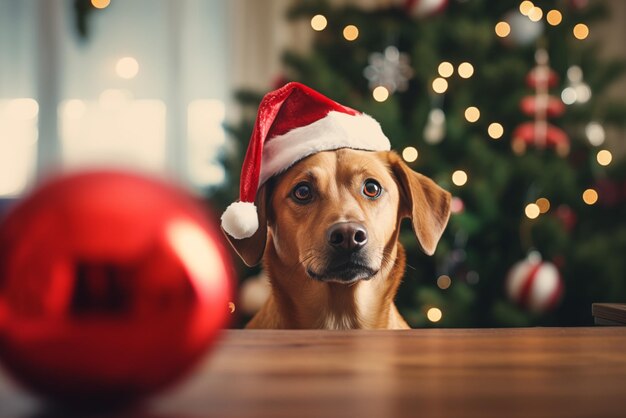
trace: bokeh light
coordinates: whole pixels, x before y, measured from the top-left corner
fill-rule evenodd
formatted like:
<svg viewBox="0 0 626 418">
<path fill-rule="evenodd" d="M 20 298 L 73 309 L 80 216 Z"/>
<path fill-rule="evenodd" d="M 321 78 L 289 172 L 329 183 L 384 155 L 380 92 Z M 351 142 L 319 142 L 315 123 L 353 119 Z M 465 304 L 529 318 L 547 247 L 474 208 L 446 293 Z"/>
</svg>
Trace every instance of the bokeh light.
<svg viewBox="0 0 626 418">
<path fill-rule="evenodd" d="M 383 102 L 387 100 L 389 96 L 389 92 L 386 87 L 382 86 L 378 86 L 373 90 L 372 94 L 374 99 L 379 102 Z"/>
<path fill-rule="evenodd" d="M 407 162 L 415 162 L 418 157 L 418 152 L 416 148 L 414 147 L 407 147 L 403 149 L 402 155 L 403 159 Z"/>
<path fill-rule="evenodd" d="M 543 12 L 541 8 L 534 6 L 528 13 L 528 18 L 533 22 L 538 22 L 543 16 Z"/>
<path fill-rule="evenodd" d="M 451 284 L 451 278 L 446 275 L 442 275 L 438 277 L 437 281 L 437 285 L 439 288 L 444 290 L 449 288 Z"/>
<path fill-rule="evenodd" d="M 440 94 L 446 92 L 448 87 L 448 83 L 447 80 L 441 77 L 437 77 L 434 81 L 433 80 L 432 87 L 435 92 Z"/>
<path fill-rule="evenodd" d="M 493 139 L 498 139 L 502 137 L 504 133 L 504 131 L 503 127 L 500 123 L 494 122 L 495 123 L 491 123 L 488 127 L 488 135 Z"/>
<path fill-rule="evenodd" d="M 473 106 L 471 106 L 466 109 L 464 114 L 467 121 L 471 123 L 473 123 L 479 120 L 480 116 L 480 112 L 478 108 Z"/>
<path fill-rule="evenodd" d="M 600 150 L 597 154 L 596 158 L 598 163 L 603 166 L 608 166 L 611 162 L 613 157 L 611 152 L 607 150 Z"/>
<path fill-rule="evenodd" d="M 453 65 L 449 62 L 445 62 L 440 63 L 438 67 L 438 72 L 440 76 L 445 78 L 449 77 L 453 74 L 454 70 L 454 69 Z"/>
<path fill-rule="evenodd" d="M 468 180 L 468 177 L 466 172 L 462 170 L 456 170 L 452 175 L 452 182 L 457 186 L 462 186 L 466 184 Z"/>
<path fill-rule="evenodd" d="M 592 205 L 596 203 L 598 199 L 598 194 L 595 190 L 590 188 L 585 190 L 582 195 L 582 198 L 585 203 L 589 205 Z"/>
<path fill-rule="evenodd" d="M 560 11 L 556 10 L 551 10 L 546 14 L 546 19 L 549 24 L 553 26 L 556 26 L 561 23 L 562 19 L 562 15 Z"/>
<path fill-rule="evenodd" d="M 502 37 L 503 38 L 509 35 L 511 31 L 510 25 L 506 22 L 503 21 L 499 22 L 495 25 L 495 32 L 498 37 Z"/>
<path fill-rule="evenodd" d="M 357 27 L 354 25 L 348 25 L 344 28 L 343 33 L 343 35 L 345 39 L 349 41 L 353 41 L 357 39 L 359 35 L 359 31 Z"/>
<path fill-rule="evenodd" d="M 530 11 L 534 8 L 534 5 L 532 1 L 525 0 L 520 3 L 519 8 L 520 13 L 526 16 L 528 15 Z"/>
<path fill-rule="evenodd" d="M 110 2 L 110 0 L 91 0 L 91 2 L 92 6 L 98 9 L 103 9 L 109 6 Z"/>
<path fill-rule="evenodd" d="M 441 320 L 442 316 L 442 311 L 438 308 L 432 307 L 434 308 L 429 308 L 427 312 L 427 317 L 429 321 L 433 322 L 437 322 Z"/>
<path fill-rule="evenodd" d="M 464 62 L 460 64 L 458 68 L 458 72 L 460 76 L 461 77 L 465 79 L 469 78 L 473 75 L 474 71 L 474 67 L 468 62 Z"/>
<path fill-rule="evenodd" d="M 124 57 L 119 59 L 116 65 L 115 69 L 118 76 L 125 79 L 131 79 L 135 77 L 138 73 L 139 69 L 139 65 L 136 59 L 132 57 Z"/>
<path fill-rule="evenodd" d="M 537 218 L 540 214 L 541 212 L 539 206 L 535 203 L 531 203 L 525 206 L 525 214 L 529 219 L 533 219 Z"/>
<path fill-rule="evenodd" d="M 325 16 L 320 14 L 316 14 L 318 15 L 313 16 L 311 20 L 311 25 L 312 29 L 316 31 L 320 31 L 324 30 L 327 26 L 327 20 Z"/>
<path fill-rule="evenodd" d="M 587 38 L 589 34 L 589 30 L 588 26 L 582 23 L 578 23 L 580 24 L 575 25 L 573 29 L 573 33 L 575 38 L 581 40 L 583 40 Z"/>
<path fill-rule="evenodd" d="M 537 199 L 535 203 L 539 209 L 541 214 L 548 212 L 550 208 L 550 203 L 548 199 L 543 197 L 538 199 Z"/>
</svg>

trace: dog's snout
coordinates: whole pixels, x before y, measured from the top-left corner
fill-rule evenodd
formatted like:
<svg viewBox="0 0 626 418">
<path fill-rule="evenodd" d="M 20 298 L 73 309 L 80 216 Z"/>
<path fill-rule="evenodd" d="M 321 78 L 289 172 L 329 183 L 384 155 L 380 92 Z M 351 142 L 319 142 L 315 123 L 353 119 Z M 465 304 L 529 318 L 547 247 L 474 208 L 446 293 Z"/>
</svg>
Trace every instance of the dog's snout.
<svg viewBox="0 0 626 418">
<path fill-rule="evenodd" d="M 364 247 L 368 239 L 367 231 L 363 225 L 353 222 L 341 222 L 330 227 L 327 233 L 327 241 L 334 248 L 345 251 L 357 251 L 363 247 Z"/>
</svg>

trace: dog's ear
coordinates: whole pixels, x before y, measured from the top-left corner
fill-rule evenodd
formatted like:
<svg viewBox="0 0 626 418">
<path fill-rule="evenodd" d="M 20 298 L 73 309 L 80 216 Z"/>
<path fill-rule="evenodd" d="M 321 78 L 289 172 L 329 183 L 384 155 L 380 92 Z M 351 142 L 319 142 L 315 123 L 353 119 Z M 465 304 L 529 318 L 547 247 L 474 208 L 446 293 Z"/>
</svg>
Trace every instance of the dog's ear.
<svg viewBox="0 0 626 418">
<path fill-rule="evenodd" d="M 267 238 L 267 205 L 269 202 L 267 185 L 263 185 L 257 193 L 255 204 L 257 208 L 258 220 L 259 225 L 257 230 L 250 238 L 238 239 L 234 238 L 224 231 L 224 234 L 233 248 L 247 266 L 250 267 L 257 265 L 260 261 L 263 255 L 265 249 Z"/>
<path fill-rule="evenodd" d="M 449 219 L 451 195 L 440 187 L 433 181 L 427 177 L 414 171 L 406 165 L 396 153 L 388 152 L 388 159 L 400 189 L 400 218 L 411 218 L 413 228 L 417 239 L 426 255 L 432 255 Z"/>
</svg>

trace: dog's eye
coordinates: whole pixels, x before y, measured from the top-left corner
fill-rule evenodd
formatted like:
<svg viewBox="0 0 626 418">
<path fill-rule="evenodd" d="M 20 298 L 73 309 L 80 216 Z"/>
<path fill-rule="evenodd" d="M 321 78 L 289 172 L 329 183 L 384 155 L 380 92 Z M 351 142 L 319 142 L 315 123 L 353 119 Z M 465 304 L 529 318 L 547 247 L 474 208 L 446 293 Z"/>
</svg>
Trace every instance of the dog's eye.
<svg viewBox="0 0 626 418">
<path fill-rule="evenodd" d="M 369 179 L 364 182 L 362 192 L 365 196 L 371 199 L 376 199 L 381 195 L 382 191 L 382 187 L 377 181 L 372 179 Z"/>
<path fill-rule="evenodd" d="M 294 187 L 292 194 L 296 201 L 303 203 L 309 201 L 312 197 L 312 193 L 311 186 L 307 183 L 300 183 Z"/>
</svg>

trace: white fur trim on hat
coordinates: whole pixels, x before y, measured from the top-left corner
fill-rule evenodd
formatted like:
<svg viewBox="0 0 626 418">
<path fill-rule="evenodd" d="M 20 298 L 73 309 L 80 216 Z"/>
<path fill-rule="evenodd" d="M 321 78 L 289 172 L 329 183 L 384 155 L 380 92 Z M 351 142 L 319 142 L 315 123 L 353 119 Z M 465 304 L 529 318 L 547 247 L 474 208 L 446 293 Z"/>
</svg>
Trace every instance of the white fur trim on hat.
<svg viewBox="0 0 626 418">
<path fill-rule="evenodd" d="M 249 238 L 258 230 L 259 224 L 256 206 L 250 202 L 235 202 L 228 206 L 221 217 L 221 225 L 224 231 L 234 238 L 239 239 Z"/>
<path fill-rule="evenodd" d="M 293 129 L 285 134 L 271 138 L 264 144 L 260 176 L 259 187 L 271 177 L 287 169 L 300 160 L 315 153 L 343 148 L 372 151 L 386 151 L 390 149 L 390 142 L 383 132 L 378 122 L 367 114 L 352 115 L 331 110 L 325 117 L 305 126 Z"/>
</svg>

